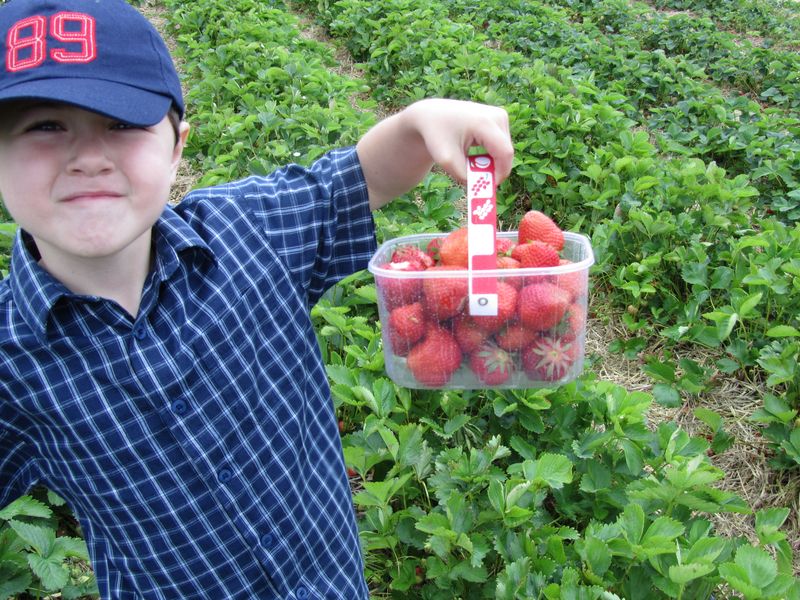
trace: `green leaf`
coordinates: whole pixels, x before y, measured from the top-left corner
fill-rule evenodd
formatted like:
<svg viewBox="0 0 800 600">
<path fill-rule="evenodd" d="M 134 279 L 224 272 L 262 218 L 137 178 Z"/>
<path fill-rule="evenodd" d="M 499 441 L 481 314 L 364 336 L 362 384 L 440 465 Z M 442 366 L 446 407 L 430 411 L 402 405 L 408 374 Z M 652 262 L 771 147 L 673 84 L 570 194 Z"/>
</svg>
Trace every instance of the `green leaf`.
<svg viewBox="0 0 800 600">
<path fill-rule="evenodd" d="M 581 478 L 580 489 L 585 492 L 594 493 L 599 491 L 608 489 L 611 484 L 611 471 L 604 465 L 595 460 L 591 460 L 586 463 L 587 471 Z"/>
<path fill-rule="evenodd" d="M 8 521 L 19 516 L 49 518 L 53 515 L 51 509 L 41 502 L 28 495 L 26 495 L 16 499 L 0 511 L 0 520 Z"/>
<path fill-rule="evenodd" d="M 671 542 L 685 531 L 684 525 L 678 521 L 669 517 L 661 516 L 656 519 L 648 528 L 642 539 L 642 545 L 644 546 L 661 544 L 663 546 L 665 542 L 669 542 L 669 548 L 675 548 Z"/>
<path fill-rule="evenodd" d="M 703 537 L 696 541 L 684 557 L 686 563 L 711 563 L 715 561 L 725 549 L 726 543 L 724 539 L 712 537 Z"/>
<path fill-rule="evenodd" d="M 32 582 L 32 578 L 26 566 L 25 571 L 15 573 L 7 578 L 0 579 L 0 599 L 9 599 L 25 592 Z"/>
<path fill-rule="evenodd" d="M 778 530 L 784 524 L 790 513 L 789 508 L 779 507 L 758 510 L 755 515 L 755 527 L 757 536 L 762 544 L 769 544 L 777 542 L 786 538 L 786 534 Z"/>
<path fill-rule="evenodd" d="M 450 571 L 450 577 L 453 579 L 463 579 L 475 583 L 482 583 L 488 580 L 488 574 L 486 568 L 482 566 L 473 566 L 467 559 L 456 564 Z"/>
<path fill-rule="evenodd" d="M 654 385 L 652 391 L 653 397 L 658 404 L 665 407 L 676 408 L 681 406 L 682 402 L 678 390 L 671 385 L 658 383 Z"/>
<path fill-rule="evenodd" d="M 693 409 L 694 416 L 703 422 L 710 428 L 712 432 L 717 432 L 722 426 L 722 417 L 714 411 L 701 407 Z"/>
<path fill-rule="evenodd" d="M 762 594 L 760 587 L 756 586 L 749 582 L 746 570 L 742 567 L 734 563 L 724 563 L 719 566 L 719 573 L 722 577 L 731 587 L 744 594 L 747 600 L 761 598 Z"/>
<path fill-rule="evenodd" d="M 391 499 L 403 486 L 407 480 L 411 477 L 411 472 L 398 478 L 393 478 L 387 481 L 371 482 L 363 482 L 364 491 L 359 493 L 354 496 L 354 501 L 357 506 L 384 506 L 388 504 Z"/>
<path fill-rule="evenodd" d="M 53 529 L 46 527 L 39 526 L 28 523 L 13 520 L 8 522 L 11 527 L 19 536 L 23 540 L 35 550 L 39 554 L 43 556 L 48 556 L 52 550 L 55 539 L 55 533 Z"/>
<path fill-rule="evenodd" d="M 43 586 L 48 590 L 58 590 L 68 583 L 69 579 L 69 573 L 60 560 L 55 560 L 51 558 L 47 558 L 34 554 L 29 554 L 27 557 L 31 569 L 40 580 Z"/>
<path fill-rule="evenodd" d="M 774 580 L 777 575 L 777 566 L 773 558 L 768 555 L 764 550 L 748 545 L 744 545 L 737 550 L 734 561 L 738 566 L 745 570 L 747 574 L 749 582 L 761 588 L 767 586 Z"/>
<path fill-rule="evenodd" d="M 786 325 L 780 325 L 769 328 L 766 332 L 767 337 L 800 337 L 800 331 L 794 327 Z"/>
<path fill-rule="evenodd" d="M 392 578 L 390 586 L 391 589 L 404 592 L 408 590 L 414 585 L 416 584 L 416 568 L 419 564 L 418 561 L 405 560 L 399 564 L 399 568 L 398 571 L 391 570 Z"/>
<path fill-rule="evenodd" d="M 489 483 L 487 494 L 491 505 L 494 510 L 501 515 L 503 515 L 505 511 L 505 500 L 504 487 L 502 483 L 496 479 L 492 479 Z"/>
<path fill-rule="evenodd" d="M 561 489 L 563 485 L 572 481 L 572 464 L 566 456 L 547 453 L 540 456 L 535 462 L 528 460 L 523 462 L 523 470 L 524 476 L 535 484 L 544 484 L 555 489 Z"/>
<path fill-rule="evenodd" d="M 582 556 L 594 574 L 602 576 L 607 571 L 611 564 L 612 558 L 608 545 L 601 540 L 595 537 L 588 537 L 583 544 Z"/>
<path fill-rule="evenodd" d="M 639 545 L 644 531 L 645 517 L 644 511 L 640 505 L 635 503 L 630 503 L 625 508 L 622 514 L 618 519 L 618 523 L 626 540 L 633 545 Z"/>
<path fill-rule="evenodd" d="M 704 576 L 714 571 L 716 567 L 712 564 L 706 563 L 690 563 L 688 564 L 676 565 L 670 566 L 668 571 L 670 580 L 678 584 L 683 585 L 693 580 Z"/>
</svg>

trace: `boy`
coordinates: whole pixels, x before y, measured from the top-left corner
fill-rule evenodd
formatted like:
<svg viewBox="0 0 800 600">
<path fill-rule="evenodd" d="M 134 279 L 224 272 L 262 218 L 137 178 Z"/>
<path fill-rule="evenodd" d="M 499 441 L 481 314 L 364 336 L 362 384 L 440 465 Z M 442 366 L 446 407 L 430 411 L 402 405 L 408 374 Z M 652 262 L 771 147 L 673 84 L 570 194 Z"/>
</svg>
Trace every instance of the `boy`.
<svg viewBox="0 0 800 600">
<path fill-rule="evenodd" d="M 272 174 L 190 193 L 175 209 L 166 203 L 188 132 L 178 77 L 163 41 L 149 23 L 122 0 L 11 0 L 0 8 L 0 34 L 5 41 L 5 64 L 0 76 L 0 195 L 20 228 L 13 251 L 9 277 L 0 284 L 0 507 L 40 482 L 64 496 L 80 520 L 103 598 L 130 599 L 368 598 L 359 542 L 328 385 L 308 311 L 328 286 L 364 266 L 376 248 L 371 212 L 416 185 L 435 161 L 463 182 L 467 148 L 478 143 L 494 155 L 501 180 L 510 171 L 513 152 L 504 110 L 471 103 L 441 100 L 422 101 L 379 123 L 353 147 L 332 151 L 306 169 L 293 165 Z"/>
</svg>

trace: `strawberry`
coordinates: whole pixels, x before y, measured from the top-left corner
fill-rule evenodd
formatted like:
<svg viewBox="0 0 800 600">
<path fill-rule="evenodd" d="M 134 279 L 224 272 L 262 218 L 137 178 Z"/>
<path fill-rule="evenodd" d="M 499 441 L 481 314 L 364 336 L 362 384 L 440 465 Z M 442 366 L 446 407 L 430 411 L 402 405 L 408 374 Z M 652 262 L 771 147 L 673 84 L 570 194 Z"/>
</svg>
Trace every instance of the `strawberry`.
<svg viewBox="0 0 800 600">
<path fill-rule="evenodd" d="M 564 328 L 563 338 L 567 339 L 574 339 L 583 334 L 585 328 L 586 310 L 582 303 L 572 303 L 568 308 L 566 317 L 563 322 Z"/>
<path fill-rule="evenodd" d="M 532 210 L 526 213 L 519 222 L 518 233 L 518 241 L 520 245 L 530 241 L 537 240 L 552 246 L 555 250 L 559 252 L 563 249 L 564 243 L 564 236 L 562 231 L 552 219 L 540 211 Z"/>
<path fill-rule="evenodd" d="M 422 283 L 419 277 L 397 275 L 397 277 L 383 276 L 376 276 L 376 284 L 387 310 L 391 310 L 399 306 L 415 302 L 422 297 Z M 422 270 L 417 262 L 391 262 L 380 265 L 381 268 L 396 272 L 417 272 Z"/>
<path fill-rule="evenodd" d="M 498 280 L 497 284 L 498 306 L 497 315 L 491 316 L 472 316 L 474 322 L 485 331 L 491 334 L 497 331 L 516 314 L 518 294 L 517 290 L 514 286 Z"/>
<path fill-rule="evenodd" d="M 462 351 L 466 354 L 470 354 L 478 348 L 488 338 L 489 334 L 478 326 L 475 322 L 472 317 L 463 316 L 455 320 L 453 327 L 453 333 Z"/>
<path fill-rule="evenodd" d="M 403 263 L 407 262 L 414 266 L 413 270 L 424 270 L 430 267 L 434 266 L 434 260 L 427 253 L 416 246 L 412 245 L 404 245 L 398 247 L 393 253 L 391 259 L 391 263 Z"/>
<path fill-rule="evenodd" d="M 541 241 L 536 240 L 523 243 L 519 243 L 514 249 L 512 253 L 512 257 L 520 262 L 521 268 L 538 267 L 548 267 L 557 266 L 560 260 L 557 251 L 550 245 Z"/>
<path fill-rule="evenodd" d="M 556 381 L 563 378 L 575 362 L 580 351 L 580 345 L 574 341 L 568 341 L 557 337 L 543 336 L 534 341 L 530 346 L 523 351 L 521 359 L 524 370 L 531 379 L 545 381 Z"/>
<path fill-rule="evenodd" d="M 571 301 L 569 293 L 551 283 L 538 283 L 523 287 L 519 292 L 518 309 L 521 322 L 530 329 L 536 331 L 544 331 L 556 326 L 564 316 Z"/>
<path fill-rule="evenodd" d="M 433 260 L 435 264 L 441 264 L 440 249 L 444 238 L 440 237 L 438 238 L 434 238 L 429 241 L 426 247 L 426 252 Z"/>
<path fill-rule="evenodd" d="M 424 308 L 420 302 L 401 306 L 391 311 L 388 321 L 388 331 L 393 351 L 400 356 L 405 355 L 414 343 L 421 339 L 425 332 Z"/>
<path fill-rule="evenodd" d="M 503 255 L 497 257 L 497 269 L 509 269 L 520 268 L 521 266 L 520 262 L 510 256 Z"/>
<path fill-rule="evenodd" d="M 502 330 L 495 335 L 495 342 L 502 348 L 508 351 L 519 351 L 534 341 L 537 336 L 537 333 L 518 322 L 514 322 L 509 324 Z"/>
<path fill-rule="evenodd" d="M 440 258 L 443 265 L 454 266 L 464 268 L 468 268 L 468 230 L 465 226 L 452 232 L 445 237 L 439 249 Z"/>
<path fill-rule="evenodd" d="M 457 342 L 451 333 L 440 327 L 433 326 L 428 329 L 423 340 L 412 348 L 407 357 L 407 365 L 412 374 L 421 384 L 432 387 L 440 387 L 446 384 L 461 364 L 462 353 Z"/>
<path fill-rule="evenodd" d="M 516 269 L 520 268 L 520 262 L 509 256 L 498 256 L 497 261 L 497 269 Z M 505 277 L 498 280 L 513 286 L 517 291 L 523 286 L 523 277 L 519 276 L 513 276 Z"/>
<path fill-rule="evenodd" d="M 510 257 L 514 247 L 516 246 L 516 242 L 514 242 L 511 238 L 497 237 L 496 240 L 496 253 L 498 257 L 505 256 Z"/>
<path fill-rule="evenodd" d="M 508 380 L 512 374 L 513 370 L 513 360 L 509 353 L 495 345 L 491 343 L 485 343 L 477 350 L 470 355 L 469 360 L 469 364 L 471 369 L 482 383 L 492 386 L 499 385 Z"/>
<path fill-rule="evenodd" d="M 570 294 L 572 300 L 574 301 L 580 297 L 586 295 L 587 291 L 587 274 L 585 270 L 561 273 L 556 276 L 555 282 L 558 287 L 567 290 Z M 569 259 L 560 259 L 559 266 L 574 264 Z"/>
<path fill-rule="evenodd" d="M 450 271 L 461 271 L 459 267 L 442 265 L 432 267 L 426 271 L 440 273 L 442 277 L 426 278 L 422 282 L 425 306 L 431 316 L 441 321 L 455 316 L 461 312 L 466 304 L 468 291 L 468 281 L 466 277 L 447 277 L 443 275 Z"/>
</svg>

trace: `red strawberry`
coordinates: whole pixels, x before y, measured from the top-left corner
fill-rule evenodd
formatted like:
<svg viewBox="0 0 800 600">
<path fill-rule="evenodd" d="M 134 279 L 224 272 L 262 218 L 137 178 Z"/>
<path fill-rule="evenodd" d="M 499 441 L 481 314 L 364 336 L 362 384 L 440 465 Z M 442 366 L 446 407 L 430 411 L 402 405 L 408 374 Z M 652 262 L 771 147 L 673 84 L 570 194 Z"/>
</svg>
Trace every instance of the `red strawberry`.
<svg viewBox="0 0 800 600">
<path fill-rule="evenodd" d="M 556 381 L 564 377 L 575 362 L 580 351 L 580 345 L 574 341 L 568 341 L 557 337 L 545 336 L 536 340 L 522 352 L 522 365 L 527 375 L 532 379 L 546 381 Z"/>
<path fill-rule="evenodd" d="M 573 303 L 568 308 L 566 317 L 563 322 L 564 326 L 564 331 L 563 335 L 564 339 L 574 339 L 583 334 L 586 322 L 586 310 L 582 303 Z"/>
<path fill-rule="evenodd" d="M 512 252 L 512 257 L 520 262 L 521 268 L 538 267 L 550 267 L 559 265 L 559 256 L 557 251 L 550 245 L 541 241 L 536 240 L 523 243 L 519 243 Z"/>
<path fill-rule="evenodd" d="M 587 291 L 587 274 L 586 270 L 579 270 L 570 272 L 562 273 L 556 276 L 555 283 L 561 288 L 567 290 L 570 294 L 573 301 L 582 296 L 586 295 Z M 559 266 L 574 264 L 569 259 L 560 259 Z"/>
<path fill-rule="evenodd" d="M 489 333 L 493 333 L 497 331 L 516 314 L 518 294 L 517 289 L 511 285 L 501 281 L 497 281 L 498 308 L 497 315 L 491 316 L 473 316 L 472 318 L 477 325 Z"/>
<path fill-rule="evenodd" d="M 455 266 L 463 268 L 468 268 L 468 230 L 465 226 L 448 234 L 443 241 L 439 249 L 441 263 L 444 265 Z"/>
<path fill-rule="evenodd" d="M 457 266 L 432 266 L 426 273 L 436 272 L 442 275 L 434 278 L 425 278 L 422 284 L 426 308 L 431 317 L 441 320 L 445 320 L 459 314 L 466 304 L 468 291 L 468 281 L 466 277 L 446 277 L 447 272 L 463 270 Z"/>
<path fill-rule="evenodd" d="M 411 270 L 424 270 L 430 267 L 434 266 L 434 260 L 427 253 L 416 246 L 410 245 L 404 245 L 397 248 L 392 255 L 391 263 L 402 263 L 409 262 L 414 268 Z"/>
<path fill-rule="evenodd" d="M 508 351 L 519 351 L 531 343 L 537 337 L 537 333 L 518 322 L 514 322 L 509 324 L 502 330 L 496 334 L 495 339 L 496 343 L 502 348 Z"/>
<path fill-rule="evenodd" d="M 461 364 L 462 353 L 454 337 L 447 331 L 439 327 L 431 327 L 427 331 L 423 340 L 412 348 L 407 357 L 407 365 L 413 375 L 421 384 L 432 387 L 440 387 L 446 384 Z"/>
<path fill-rule="evenodd" d="M 486 343 L 470 355 L 469 362 L 471 369 L 482 383 L 492 386 L 499 385 L 503 383 L 509 379 L 513 371 L 513 360 L 509 353 L 495 345 L 491 343 Z"/>
<path fill-rule="evenodd" d="M 497 261 L 497 269 L 507 269 L 520 268 L 521 266 L 520 262 L 510 256 L 498 256 Z"/>
<path fill-rule="evenodd" d="M 509 256 L 498 256 L 497 261 L 497 269 L 516 269 L 520 268 L 520 262 Z M 512 276 L 504 277 L 499 281 L 509 284 L 518 290 L 522 287 L 524 278 L 520 276 Z"/>
<path fill-rule="evenodd" d="M 443 237 L 431 239 L 428 243 L 426 247 L 426 252 L 433 260 L 435 264 L 441 264 L 440 249 L 442 243 L 444 239 Z"/>
<path fill-rule="evenodd" d="M 420 301 L 415 303 L 398 307 L 391 311 L 388 321 L 389 329 L 389 336 L 393 350 L 397 354 L 402 356 L 406 354 L 410 347 L 424 335 L 425 329 L 424 309 Z"/>
<path fill-rule="evenodd" d="M 564 236 L 562 231 L 552 219 L 540 211 L 532 210 L 526 213 L 519 222 L 518 235 L 519 244 L 523 244 L 530 241 L 537 240 L 549 244 L 557 251 L 562 251 L 564 244 Z"/>
<path fill-rule="evenodd" d="M 511 238 L 497 237 L 496 240 L 496 253 L 498 257 L 505 256 L 510 257 L 514 247 L 516 246 L 516 242 L 514 242 Z"/>
<path fill-rule="evenodd" d="M 453 328 L 453 333 L 461 349 L 465 354 L 469 354 L 476 350 L 487 338 L 489 334 L 478 326 L 472 318 L 464 316 L 456 319 Z"/>
<path fill-rule="evenodd" d="M 376 283 L 387 310 L 391 310 L 399 306 L 415 302 L 422 297 L 422 282 L 419 277 L 397 275 L 397 277 L 389 276 L 376 276 Z M 420 272 L 419 263 L 404 262 L 392 262 L 381 264 L 381 268 L 396 272 Z"/>
<path fill-rule="evenodd" d="M 569 293 L 551 283 L 539 283 L 523 287 L 519 292 L 518 309 L 521 322 L 530 329 L 536 331 L 544 331 L 556 326 L 564 316 L 571 301 Z"/>
</svg>

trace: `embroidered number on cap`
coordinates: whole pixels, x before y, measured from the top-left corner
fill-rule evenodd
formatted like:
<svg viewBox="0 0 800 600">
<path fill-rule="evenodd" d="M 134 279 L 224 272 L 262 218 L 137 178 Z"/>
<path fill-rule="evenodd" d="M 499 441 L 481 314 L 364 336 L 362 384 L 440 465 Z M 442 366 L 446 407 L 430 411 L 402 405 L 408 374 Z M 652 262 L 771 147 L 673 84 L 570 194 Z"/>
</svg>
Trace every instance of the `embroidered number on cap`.
<svg viewBox="0 0 800 600">
<path fill-rule="evenodd" d="M 6 68 L 10 71 L 17 71 L 38 66 L 44 61 L 46 18 L 42 16 L 31 16 L 16 23 L 9 29 L 7 40 Z M 20 58 L 20 53 L 25 50 L 30 50 L 25 58 Z M 27 29 L 31 30 L 30 36 L 22 33 Z"/>
<path fill-rule="evenodd" d="M 56 41 L 80 45 L 80 50 L 72 50 L 62 47 L 51 48 L 50 55 L 54 61 L 64 63 L 86 63 L 95 59 L 97 50 L 94 18 L 87 14 L 68 12 L 61 12 L 52 16 L 50 24 L 50 34 Z M 13 72 L 37 67 L 44 62 L 46 55 L 46 41 L 47 17 L 37 15 L 18 21 L 9 29 L 7 40 L 6 69 Z"/>
</svg>

